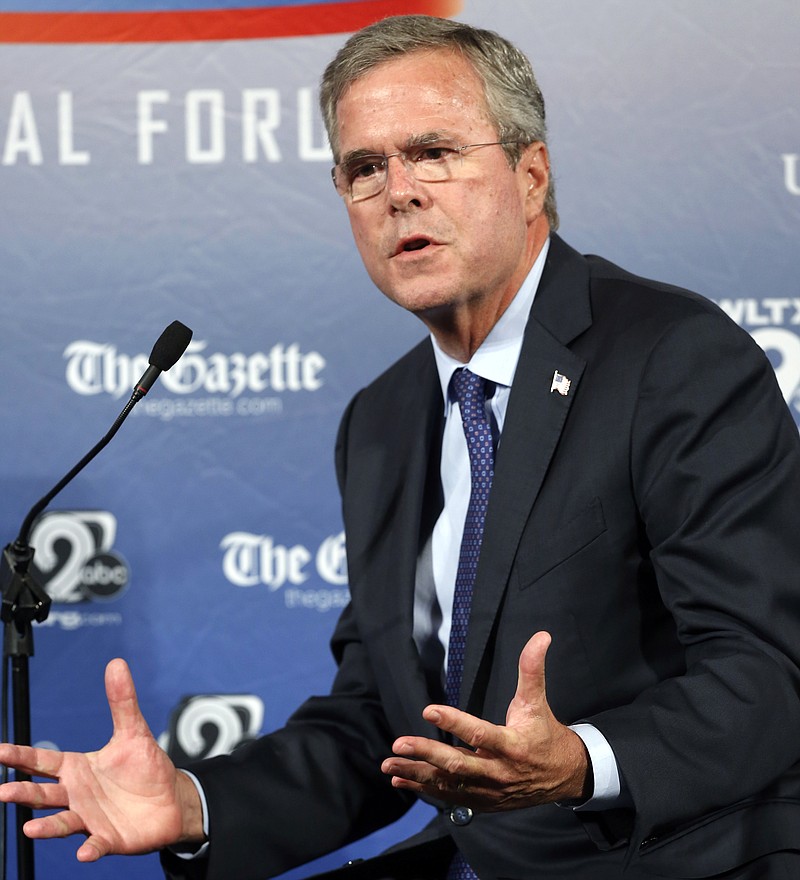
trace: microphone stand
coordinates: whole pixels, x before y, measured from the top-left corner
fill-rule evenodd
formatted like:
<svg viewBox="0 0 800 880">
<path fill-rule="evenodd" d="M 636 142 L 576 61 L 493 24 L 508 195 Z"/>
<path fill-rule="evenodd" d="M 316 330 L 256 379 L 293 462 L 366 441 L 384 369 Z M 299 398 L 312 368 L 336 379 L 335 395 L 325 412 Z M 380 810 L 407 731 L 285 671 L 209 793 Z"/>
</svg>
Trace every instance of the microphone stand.
<svg viewBox="0 0 800 880">
<path fill-rule="evenodd" d="M 8 661 L 12 667 L 12 694 L 15 744 L 25 746 L 31 746 L 30 713 L 30 688 L 28 658 L 34 654 L 32 621 L 42 622 L 48 617 L 51 600 L 33 578 L 30 568 L 34 552 L 28 541 L 34 520 L 60 491 L 101 452 L 114 436 L 135 405 L 148 391 L 162 371 L 170 369 L 184 352 L 192 336 L 191 330 L 176 320 L 167 328 L 156 343 L 147 370 L 135 387 L 132 396 L 104 437 L 44 496 L 29 511 L 14 542 L 5 546 L 0 567 L 0 592 L 2 599 L 0 618 L 4 624 L 3 661 L 3 682 Z M 16 805 L 16 827 L 18 880 L 34 880 L 33 841 L 24 835 L 23 826 L 32 816 L 32 808 Z M 30 781 L 30 774 L 15 772 L 15 781 Z"/>
<path fill-rule="evenodd" d="M 15 745 L 31 746 L 29 659 L 34 653 L 32 623 L 46 621 L 52 601 L 34 579 L 29 569 L 35 552 L 28 541 L 33 522 L 52 500 L 111 440 L 143 393 L 138 387 L 105 436 L 44 496 L 31 509 L 25 519 L 16 540 L 4 548 L 0 570 L 0 592 L 2 599 L 0 618 L 4 624 L 3 657 L 4 670 L 10 661 Z M 23 826 L 32 816 L 32 808 L 16 805 L 16 829 L 18 880 L 34 880 L 34 864 L 33 841 L 23 833 Z M 15 772 L 15 781 L 30 781 L 30 774 Z"/>
<path fill-rule="evenodd" d="M 150 356 L 148 368 L 135 387 L 131 397 L 105 436 L 44 496 L 28 512 L 16 540 L 5 547 L 0 565 L 0 593 L 2 600 L 0 619 L 4 624 L 2 681 L 4 694 L 7 664 L 11 662 L 14 727 L 14 743 L 24 746 L 31 746 L 30 711 L 30 690 L 28 658 L 34 655 L 32 621 L 43 622 L 49 614 L 51 600 L 34 579 L 30 570 L 34 550 L 29 543 L 29 536 L 34 521 L 56 495 L 101 452 L 114 436 L 133 408 L 147 393 L 162 371 L 169 370 L 185 351 L 192 337 L 192 331 L 177 320 L 166 328 L 157 341 Z M 34 880 L 33 840 L 24 835 L 23 826 L 32 816 L 32 808 L 16 805 L 16 827 L 18 880 Z M 30 781 L 31 775 L 15 771 L 15 781 Z"/>
<path fill-rule="evenodd" d="M 3 664 L 4 673 L 10 661 L 14 730 L 14 742 L 21 745 L 31 745 L 29 659 L 34 654 L 32 620 L 43 622 L 48 616 L 51 600 L 33 578 L 29 570 L 34 551 L 28 544 L 17 541 L 4 548 L 0 573 L 3 599 L 0 615 L 4 623 Z M 33 840 L 24 835 L 23 826 L 33 816 L 31 808 L 18 805 L 15 810 L 18 880 L 34 880 Z M 30 781 L 30 774 L 15 772 L 16 781 Z"/>
</svg>

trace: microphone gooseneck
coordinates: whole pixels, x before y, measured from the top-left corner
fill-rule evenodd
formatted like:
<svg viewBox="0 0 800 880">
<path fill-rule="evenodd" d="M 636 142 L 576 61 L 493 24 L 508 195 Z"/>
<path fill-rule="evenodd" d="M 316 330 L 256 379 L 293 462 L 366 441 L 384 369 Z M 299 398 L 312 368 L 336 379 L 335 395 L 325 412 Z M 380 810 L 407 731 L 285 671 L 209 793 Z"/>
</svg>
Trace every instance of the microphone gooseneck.
<svg viewBox="0 0 800 880">
<path fill-rule="evenodd" d="M 183 354 L 192 338 L 192 331 L 185 325 L 178 321 L 173 321 L 161 334 L 154 346 L 149 359 L 149 367 L 134 388 L 130 399 L 105 436 L 44 496 L 32 507 L 24 520 L 15 544 L 18 549 L 26 547 L 33 522 L 59 492 L 108 444 L 137 402 L 149 391 L 161 372 L 169 370 Z"/>
</svg>

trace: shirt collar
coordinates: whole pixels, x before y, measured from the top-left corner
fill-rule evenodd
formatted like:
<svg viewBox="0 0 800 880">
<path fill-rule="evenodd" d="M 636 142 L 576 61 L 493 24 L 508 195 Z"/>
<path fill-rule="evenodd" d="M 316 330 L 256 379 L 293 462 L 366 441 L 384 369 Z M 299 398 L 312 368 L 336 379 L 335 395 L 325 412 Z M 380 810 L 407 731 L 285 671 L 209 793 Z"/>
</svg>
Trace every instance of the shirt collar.
<svg viewBox="0 0 800 880">
<path fill-rule="evenodd" d="M 446 413 L 448 408 L 448 389 L 453 373 L 464 366 L 472 372 L 497 385 L 511 386 L 521 350 L 525 327 L 540 280 L 549 246 L 549 237 L 544 244 L 532 267 L 512 301 L 468 363 L 461 363 L 444 352 L 433 335 L 431 337 Z"/>
</svg>

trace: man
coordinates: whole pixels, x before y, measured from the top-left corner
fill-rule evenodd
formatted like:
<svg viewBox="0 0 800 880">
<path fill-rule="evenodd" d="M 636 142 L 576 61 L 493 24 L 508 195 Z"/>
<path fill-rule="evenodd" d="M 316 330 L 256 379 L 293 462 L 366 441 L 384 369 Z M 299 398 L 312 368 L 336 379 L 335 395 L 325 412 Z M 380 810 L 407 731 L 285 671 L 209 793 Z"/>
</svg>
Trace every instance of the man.
<svg viewBox="0 0 800 880">
<path fill-rule="evenodd" d="M 541 96 L 525 58 L 498 36 L 444 20 L 411 16 L 385 20 L 352 37 L 325 73 L 321 99 L 335 159 L 334 180 L 346 206 L 357 246 L 373 281 L 391 299 L 420 317 L 432 334 L 355 398 L 343 418 L 337 449 L 352 596 L 331 641 L 339 669 L 330 695 L 305 702 L 286 727 L 228 756 L 177 773 L 146 730 L 125 664 L 115 660 L 106 673 L 115 734 L 105 749 L 85 756 L 3 746 L 0 760 L 58 781 L 5 785 L 0 798 L 63 810 L 26 826 L 32 838 L 87 833 L 77 858 L 161 849 L 171 876 L 245 879 L 272 876 L 390 823 L 421 796 L 439 809 L 429 828 L 391 854 L 343 871 L 350 878 L 497 878 L 796 877 L 800 868 L 800 631 L 798 515 L 800 444 L 768 363 L 753 342 L 710 303 L 690 293 L 634 277 L 598 258 L 580 256 L 559 239 Z"/>
</svg>

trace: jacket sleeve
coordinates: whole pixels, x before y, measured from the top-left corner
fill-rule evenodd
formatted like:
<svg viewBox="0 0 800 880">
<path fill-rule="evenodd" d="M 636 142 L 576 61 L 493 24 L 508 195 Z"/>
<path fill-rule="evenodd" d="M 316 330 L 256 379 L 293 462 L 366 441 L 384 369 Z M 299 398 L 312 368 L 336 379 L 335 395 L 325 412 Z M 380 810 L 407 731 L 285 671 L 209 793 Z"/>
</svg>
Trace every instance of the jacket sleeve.
<svg viewBox="0 0 800 880">
<path fill-rule="evenodd" d="M 411 805 L 414 799 L 394 789 L 380 769 L 380 762 L 390 753 L 393 737 L 386 720 L 352 607 L 346 608 L 338 621 L 331 643 L 338 668 L 330 694 L 309 699 L 291 716 L 285 727 L 237 750 L 231 755 L 200 762 L 188 768 L 199 778 L 208 802 L 210 846 L 207 859 L 186 862 L 166 853 L 161 858 L 170 878 L 262 880 L 334 850 L 398 819 Z M 343 420 L 337 450 L 337 469 L 342 486 L 346 477 L 346 437 L 350 408 Z"/>
<path fill-rule="evenodd" d="M 786 731 L 800 729 L 800 446 L 797 429 L 782 399 L 770 364 L 751 338 L 720 313 L 704 312 L 666 327 L 642 374 L 631 438 L 631 482 L 651 550 L 648 556 L 662 600 L 672 615 L 685 656 L 685 671 L 645 690 L 632 704 L 599 713 L 590 719 L 609 739 L 636 807 L 632 849 L 643 854 L 737 809 L 734 805 L 793 799 L 792 823 L 800 821 L 800 786 L 790 768 L 800 760 L 800 739 Z"/>
</svg>

